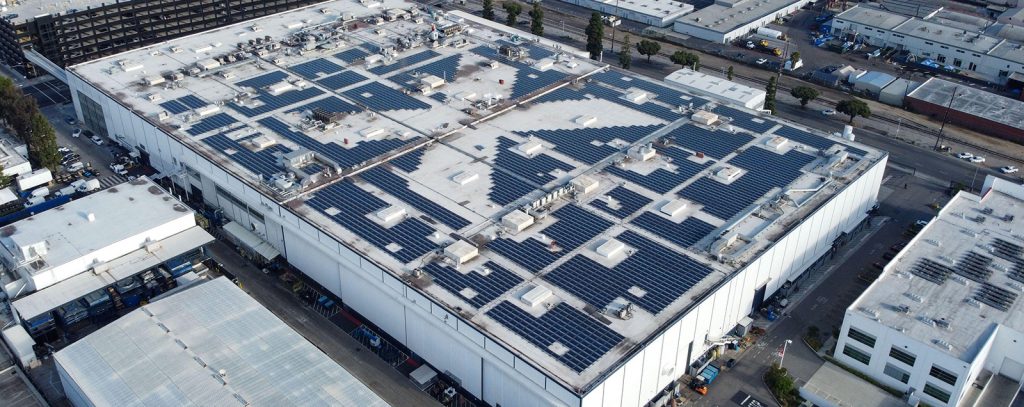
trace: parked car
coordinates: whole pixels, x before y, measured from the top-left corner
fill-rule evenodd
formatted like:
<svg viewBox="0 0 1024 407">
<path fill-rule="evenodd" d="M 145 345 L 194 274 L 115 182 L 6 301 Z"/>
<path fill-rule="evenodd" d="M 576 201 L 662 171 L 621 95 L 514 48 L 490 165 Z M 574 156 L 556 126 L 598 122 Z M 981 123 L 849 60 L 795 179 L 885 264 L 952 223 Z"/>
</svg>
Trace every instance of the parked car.
<svg viewBox="0 0 1024 407">
<path fill-rule="evenodd" d="M 974 156 L 969 159 L 970 162 L 975 163 L 983 163 L 986 161 L 985 157 L 979 156 Z"/>
<path fill-rule="evenodd" d="M 962 152 L 956 155 L 957 158 L 962 159 L 968 160 L 975 156 L 971 153 L 967 152 Z"/>
<path fill-rule="evenodd" d="M 832 116 L 836 115 L 837 112 L 833 109 L 826 109 L 821 111 L 821 114 L 827 116 Z"/>
<path fill-rule="evenodd" d="M 726 367 L 731 369 L 732 368 L 737 364 L 737 360 L 734 358 L 730 358 L 726 363 Z"/>
<path fill-rule="evenodd" d="M 108 167 L 112 170 L 111 171 L 119 175 L 127 175 L 127 171 L 123 165 L 119 164 L 111 163 Z"/>
<path fill-rule="evenodd" d="M 755 61 L 755 63 L 758 65 L 762 65 L 768 62 L 769 61 L 765 58 L 760 58 Z"/>
<path fill-rule="evenodd" d="M 72 126 L 77 124 L 77 120 L 73 117 L 69 116 L 65 116 L 64 120 L 68 125 L 72 125 Z"/>
<path fill-rule="evenodd" d="M 1019 168 L 1016 167 L 1011 165 L 1012 166 L 1005 166 L 1000 168 L 1000 171 L 1005 174 L 1011 174 L 1015 173 L 1019 171 Z"/>
<path fill-rule="evenodd" d="M 71 153 L 71 150 L 67 147 L 63 146 L 59 146 L 58 149 L 58 153 L 63 154 L 61 155 L 66 155 Z"/>
<path fill-rule="evenodd" d="M 72 138 L 76 138 L 80 137 L 82 133 L 82 129 L 79 128 L 75 128 L 71 134 Z"/>
<path fill-rule="evenodd" d="M 746 48 L 749 49 L 754 49 L 755 47 L 755 45 L 753 41 L 747 41 L 745 45 Z"/>
<path fill-rule="evenodd" d="M 99 145 L 103 145 L 104 143 L 102 139 L 98 136 L 94 135 L 89 139 L 92 141 L 96 144 Z"/>
<path fill-rule="evenodd" d="M 84 165 L 79 161 L 75 161 L 64 164 L 63 165 L 66 171 L 71 172 L 79 171 L 80 170 L 84 169 Z"/>
</svg>

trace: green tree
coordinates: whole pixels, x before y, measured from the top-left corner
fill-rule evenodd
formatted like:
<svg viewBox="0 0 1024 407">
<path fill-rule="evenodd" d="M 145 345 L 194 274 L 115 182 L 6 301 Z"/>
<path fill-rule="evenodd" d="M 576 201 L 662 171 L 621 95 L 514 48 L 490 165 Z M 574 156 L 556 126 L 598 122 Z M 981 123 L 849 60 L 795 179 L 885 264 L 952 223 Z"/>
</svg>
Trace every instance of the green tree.
<svg viewBox="0 0 1024 407">
<path fill-rule="evenodd" d="M 641 40 L 637 45 L 637 49 L 639 54 L 647 56 L 647 61 L 650 62 L 651 57 L 659 53 L 661 48 L 661 46 L 659 42 L 647 40 Z"/>
<path fill-rule="evenodd" d="M 10 185 L 12 181 L 12 177 L 8 175 L 2 173 L 3 169 L 4 169 L 2 165 L 0 165 L 0 189 L 5 188 L 6 188 Z"/>
<path fill-rule="evenodd" d="M 522 11 L 522 6 L 518 3 L 514 1 L 506 1 L 501 5 L 507 14 L 506 19 L 506 25 L 514 27 L 516 25 L 518 16 Z"/>
<path fill-rule="evenodd" d="M 850 118 L 848 123 L 852 124 L 855 117 L 859 116 L 867 118 L 871 116 L 871 110 L 867 103 L 859 99 L 849 99 L 840 101 L 836 106 L 836 111 L 848 115 Z"/>
<path fill-rule="evenodd" d="M 11 113 L 8 119 L 10 125 L 14 131 L 15 135 L 22 141 L 26 143 L 31 143 L 31 122 L 33 114 L 38 112 L 38 106 L 35 98 L 26 96 L 19 90 L 15 94 Z"/>
<path fill-rule="evenodd" d="M 544 12 L 540 5 L 542 3 L 538 0 L 534 0 L 533 7 L 529 14 L 531 18 L 531 33 L 539 36 L 543 35 L 544 29 L 543 24 L 543 20 Z"/>
<path fill-rule="evenodd" d="M 494 20 L 495 16 L 493 0 L 483 0 L 482 17 L 489 20 Z"/>
<path fill-rule="evenodd" d="M 593 12 L 585 31 L 587 36 L 587 41 L 586 48 L 591 59 L 595 60 L 599 60 L 603 49 L 603 24 L 600 13 Z"/>
<path fill-rule="evenodd" d="M 731 64 L 728 68 L 726 73 L 728 81 L 729 80 L 733 80 L 734 72 L 734 68 Z"/>
<path fill-rule="evenodd" d="M 699 70 L 699 57 L 697 54 L 685 51 L 679 50 L 670 56 L 670 60 L 674 63 L 678 64 L 684 67 L 689 67 L 694 70 Z"/>
<path fill-rule="evenodd" d="M 801 60 L 801 56 L 799 52 L 794 52 L 790 54 L 790 59 L 793 65 L 795 66 L 795 64 Z"/>
<path fill-rule="evenodd" d="M 626 34 L 623 39 L 623 42 L 618 55 L 620 67 L 624 69 L 630 69 L 632 60 L 632 46 L 630 43 L 630 38 L 629 34 Z"/>
<path fill-rule="evenodd" d="M 777 90 L 777 80 L 775 76 L 771 76 L 768 81 L 766 88 L 766 94 L 764 107 L 766 110 L 770 110 L 774 115 L 776 111 L 775 102 Z"/>
<path fill-rule="evenodd" d="M 787 369 L 779 367 L 778 363 L 774 363 L 764 375 L 764 380 L 766 384 L 772 392 L 779 400 L 783 406 L 797 405 L 797 399 L 796 395 L 798 390 L 793 379 L 788 373 Z"/>
<path fill-rule="evenodd" d="M 821 95 L 816 89 L 806 86 L 796 86 L 791 91 L 791 96 L 799 100 L 802 108 L 805 108 L 810 101 L 815 99 Z"/>
<path fill-rule="evenodd" d="M 30 136 L 28 144 L 28 150 L 30 162 L 37 167 L 45 167 L 56 173 L 60 164 L 61 156 L 58 151 L 55 132 L 52 126 L 46 118 L 40 112 L 36 111 L 31 117 L 30 122 Z"/>
</svg>

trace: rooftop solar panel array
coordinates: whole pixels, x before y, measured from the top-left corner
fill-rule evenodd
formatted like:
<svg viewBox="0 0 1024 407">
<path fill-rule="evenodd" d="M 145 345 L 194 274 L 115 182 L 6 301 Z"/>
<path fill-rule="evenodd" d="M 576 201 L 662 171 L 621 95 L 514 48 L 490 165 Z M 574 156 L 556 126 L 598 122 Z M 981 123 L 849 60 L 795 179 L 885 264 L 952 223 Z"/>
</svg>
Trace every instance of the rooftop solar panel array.
<svg viewBox="0 0 1024 407">
<path fill-rule="evenodd" d="M 316 109 L 321 109 L 328 112 L 339 113 L 356 113 L 362 111 L 362 109 L 335 96 L 331 96 L 326 98 L 322 99 L 291 109 L 287 111 L 288 113 L 295 112 L 312 111 Z"/>
<path fill-rule="evenodd" d="M 534 317 L 506 300 L 485 313 L 490 317 L 516 334 L 549 354 L 554 358 L 577 372 L 582 372 L 624 339 L 622 336 L 565 303 L 560 303 L 538 318 Z M 550 349 L 550 348 L 555 342 L 569 349 L 562 356 Z"/>
<path fill-rule="evenodd" d="M 190 110 L 187 106 L 176 100 L 170 100 L 172 101 L 167 101 L 160 104 L 160 106 L 172 114 L 178 114 L 183 113 Z"/>
<path fill-rule="evenodd" d="M 453 81 L 459 69 L 462 55 L 456 54 L 420 66 L 402 73 L 413 78 L 413 74 L 426 75 L 432 75 L 443 79 L 447 82 Z M 403 74 L 400 74 L 395 77 Z"/>
<path fill-rule="evenodd" d="M 459 230 L 470 224 L 470 222 L 434 201 L 420 195 L 409 188 L 409 181 L 393 173 L 382 167 L 373 167 L 359 174 L 362 179 L 419 210 L 432 218 L 437 220 L 455 230 Z"/>
<path fill-rule="evenodd" d="M 989 267 L 993 262 L 994 258 L 971 251 L 962 256 L 954 269 L 955 273 L 979 283 L 986 282 L 993 272 Z"/>
<path fill-rule="evenodd" d="M 558 88 L 550 92 L 536 98 L 532 100 L 532 103 L 536 104 L 560 101 L 579 100 L 589 100 L 584 93 L 567 87 L 561 87 L 563 88 Z"/>
<path fill-rule="evenodd" d="M 926 280 L 935 284 L 942 285 L 954 271 L 951 267 L 926 258 L 921 258 L 911 269 L 911 273 Z"/>
<path fill-rule="evenodd" d="M 587 164 L 594 164 L 618 152 L 619 148 L 608 143 L 617 139 L 633 143 L 639 140 L 657 129 L 661 126 L 652 125 L 650 126 L 619 126 L 595 128 L 567 129 L 541 130 L 522 131 L 515 133 L 524 136 L 533 135 L 555 145 L 554 150 Z"/>
<path fill-rule="evenodd" d="M 712 111 L 718 115 L 728 117 L 732 119 L 731 124 L 748 130 L 754 133 L 759 134 L 764 133 L 779 123 L 772 120 L 763 118 L 741 110 L 723 105 L 717 105 Z"/>
<path fill-rule="evenodd" d="M 500 205 L 507 205 L 514 202 L 536 190 L 537 188 L 522 180 L 518 177 L 503 170 L 495 168 L 491 172 L 490 178 L 492 184 L 488 192 L 488 198 L 492 201 Z"/>
<path fill-rule="evenodd" d="M 288 77 L 286 73 L 279 71 L 275 71 L 264 74 L 245 80 L 236 83 L 237 86 L 242 87 L 248 87 L 256 89 L 262 88 L 280 82 Z"/>
<path fill-rule="evenodd" d="M 988 283 L 982 283 L 974 294 L 974 299 L 1001 311 L 1007 312 L 1015 301 L 1018 295 L 1016 292 Z"/>
<path fill-rule="evenodd" d="M 336 91 L 363 81 L 368 79 L 368 78 L 354 71 L 346 70 L 333 75 L 319 79 L 317 83 L 332 90 Z"/>
<path fill-rule="evenodd" d="M 260 90 L 260 94 L 254 98 L 263 103 L 255 108 L 232 102 L 227 104 L 237 111 L 250 118 L 282 108 L 302 101 L 309 100 L 324 93 L 321 89 L 313 87 L 302 89 L 297 89 L 285 92 L 277 95 L 273 95 Z"/>
<path fill-rule="evenodd" d="M 666 136 L 678 144 L 696 152 L 701 152 L 720 160 L 755 138 L 753 136 L 743 133 L 735 133 L 718 130 L 712 131 L 688 123 L 669 132 Z"/>
<path fill-rule="evenodd" d="M 636 184 L 647 189 L 661 194 L 665 194 L 676 188 L 685 181 L 691 178 L 704 169 L 711 165 L 711 161 L 700 164 L 684 159 L 682 160 L 674 159 L 671 164 L 675 167 L 673 172 L 663 168 L 659 168 L 648 174 L 643 174 L 615 166 L 611 166 L 605 167 L 605 171 L 611 174 Z M 670 149 L 658 148 L 659 154 L 663 151 L 672 153 Z M 683 150 L 674 149 L 678 151 Z"/>
<path fill-rule="evenodd" d="M 196 109 L 204 107 L 210 104 L 206 102 L 193 95 L 187 95 L 175 100 L 192 109 Z"/>
<path fill-rule="evenodd" d="M 773 133 L 786 138 L 821 150 L 826 150 L 837 144 L 843 145 L 828 138 L 788 126 L 784 125 Z M 855 155 L 864 156 L 866 152 L 859 149 L 844 145 L 847 151 Z"/>
<path fill-rule="evenodd" d="M 419 148 L 390 160 L 389 163 L 395 167 L 407 173 L 415 172 L 419 167 L 422 161 L 423 156 L 425 152 L 425 148 Z"/>
<path fill-rule="evenodd" d="M 347 63 L 351 63 L 359 59 L 362 59 L 370 55 L 370 53 L 362 49 L 358 48 L 351 48 L 344 51 L 334 54 L 334 57 Z"/>
<path fill-rule="evenodd" d="M 652 101 L 648 101 L 639 104 L 623 98 L 624 93 L 618 90 L 598 85 L 590 85 L 585 88 L 585 92 L 630 109 L 637 111 L 671 122 L 683 117 L 682 113 L 672 108 L 660 105 Z"/>
<path fill-rule="evenodd" d="M 637 250 L 612 268 L 608 268 L 585 256 L 578 254 L 542 277 L 598 309 L 604 309 L 617 298 L 623 298 L 654 314 L 659 313 L 711 273 L 712 269 L 685 255 L 674 252 L 647 239 L 635 232 L 627 230 L 618 236 L 617 240 Z"/>
<path fill-rule="evenodd" d="M 648 231 L 681 247 L 689 247 L 693 245 L 713 231 L 715 227 L 708 223 L 696 218 L 690 217 L 678 223 L 657 214 L 650 212 L 645 212 L 630 222 Z"/>
<path fill-rule="evenodd" d="M 524 64 L 518 63 L 516 75 L 509 98 L 513 100 L 528 95 L 557 83 L 567 77 L 566 74 L 556 70 L 551 70 L 541 71 Z"/>
<path fill-rule="evenodd" d="M 406 144 L 413 140 L 389 139 L 360 141 L 357 145 L 347 148 L 342 147 L 334 143 L 323 144 L 301 132 L 292 130 L 289 125 L 273 117 L 267 117 L 256 121 L 279 135 L 299 145 L 333 161 L 344 167 L 349 167 L 366 162 L 401 147 Z"/>
<path fill-rule="evenodd" d="M 330 75 L 339 72 L 344 68 L 332 62 L 322 58 L 319 58 L 291 66 L 289 69 L 306 78 L 312 80 L 322 75 Z"/>
<path fill-rule="evenodd" d="M 409 263 L 436 249 L 436 245 L 428 238 L 436 231 L 417 218 L 407 218 L 387 229 L 371 220 L 367 216 L 390 206 L 385 202 L 347 180 L 328 185 L 319 191 L 311 198 L 306 201 L 307 204 L 351 232 L 402 262 Z M 332 216 L 332 208 L 338 212 Z"/>
<path fill-rule="evenodd" d="M 197 122 L 190 125 L 189 129 L 185 131 L 190 135 L 195 136 L 220 128 L 230 125 L 238 121 L 226 113 L 219 113 L 214 115 L 204 118 Z"/>
<path fill-rule="evenodd" d="M 465 274 L 449 266 L 436 263 L 432 263 L 422 268 L 433 278 L 433 282 L 465 300 L 469 304 L 478 309 L 502 295 L 523 281 L 519 276 L 493 262 L 486 262 L 482 267 L 488 271 L 486 275 L 481 274 L 478 270 L 474 269 Z M 461 293 L 468 288 L 474 292 L 469 298 Z"/>
<path fill-rule="evenodd" d="M 591 76 L 597 81 L 615 86 L 624 90 L 630 88 L 638 88 L 654 94 L 660 100 L 673 106 L 693 104 L 694 108 L 700 107 L 709 102 L 705 99 L 687 94 L 681 91 L 636 77 L 626 78 L 621 74 L 610 70 Z"/>
<path fill-rule="evenodd" d="M 599 209 L 611 215 L 621 219 L 631 215 L 652 201 L 651 199 L 628 189 L 622 186 L 618 186 L 602 196 L 596 198 L 590 202 L 590 205 Z M 610 197 L 613 203 L 609 202 Z"/>
<path fill-rule="evenodd" d="M 554 224 L 548 226 L 541 232 L 553 243 L 543 242 L 533 237 L 520 242 L 507 238 L 500 238 L 490 242 L 490 249 L 520 265 L 529 271 L 536 273 L 564 255 L 592 239 L 610 227 L 612 223 L 573 204 L 569 204 L 552 213 L 557 220 Z"/>
<path fill-rule="evenodd" d="M 277 164 L 277 154 L 282 154 L 292 151 L 283 145 L 274 145 L 256 152 L 251 151 L 245 147 L 240 145 L 239 142 L 231 139 L 222 133 L 203 138 L 202 142 L 229 157 L 244 168 L 256 174 L 260 175 L 263 179 L 267 179 L 277 173 L 282 172 L 282 168 Z M 226 153 L 227 149 L 236 151 L 230 155 Z"/>
<path fill-rule="evenodd" d="M 432 50 L 425 50 L 418 53 L 401 58 L 389 64 L 377 66 L 367 69 L 372 73 L 381 76 L 400 70 L 407 67 L 433 58 L 442 55 Z"/>
<path fill-rule="evenodd" d="M 572 171 L 575 167 L 546 154 L 539 154 L 529 158 L 512 151 L 519 143 L 509 138 L 499 136 L 497 150 L 494 160 L 495 165 L 508 170 L 526 180 L 542 186 L 557 178 L 550 174 L 556 170 Z"/>
<path fill-rule="evenodd" d="M 758 147 L 751 147 L 733 158 L 728 162 L 749 171 L 727 185 L 710 178 L 701 178 L 679 191 L 678 195 L 704 205 L 703 211 L 724 220 L 729 219 L 742 211 L 776 187 L 784 187 L 800 177 L 802 167 L 813 161 L 814 157 L 794 150 L 788 152 L 783 156 Z"/>
<path fill-rule="evenodd" d="M 342 92 L 348 97 L 361 103 L 375 110 L 384 111 L 430 109 L 430 105 L 416 98 L 378 82 L 371 82 L 367 84 Z"/>
</svg>

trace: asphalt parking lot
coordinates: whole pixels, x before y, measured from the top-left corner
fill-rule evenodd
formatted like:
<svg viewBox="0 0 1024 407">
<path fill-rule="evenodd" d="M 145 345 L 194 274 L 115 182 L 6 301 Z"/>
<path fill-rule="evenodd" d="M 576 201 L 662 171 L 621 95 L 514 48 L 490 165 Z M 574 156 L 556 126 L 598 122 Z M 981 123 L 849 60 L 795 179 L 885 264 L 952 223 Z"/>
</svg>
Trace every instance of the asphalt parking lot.
<svg viewBox="0 0 1024 407">
<path fill-rule="evenodd" d="M 52 106 L 60 106 L 72 102 L 69 87 L 58 79 L 48 81 L 22 87 L 23 92 L 28 95 L 35 97 L 40 108 Z"/>
</svg>

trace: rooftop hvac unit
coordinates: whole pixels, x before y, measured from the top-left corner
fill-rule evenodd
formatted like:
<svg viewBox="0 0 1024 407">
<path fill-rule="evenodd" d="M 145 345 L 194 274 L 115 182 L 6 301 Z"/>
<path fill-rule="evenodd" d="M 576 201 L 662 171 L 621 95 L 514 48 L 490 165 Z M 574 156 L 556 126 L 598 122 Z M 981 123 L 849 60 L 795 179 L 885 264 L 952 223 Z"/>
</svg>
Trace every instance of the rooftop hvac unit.
<svg viewBox="0 0 1024 407">
<path fill-rule="evenodd" d="M 510 212 L 502 217 L 502 225 L 514 232 L 519 232 L 525 229 L 534 223 L 535 221 L 534 217 L 520 210 L 515 210 Z"/>
<path fill-rule="evenodd" d="M 943 329 L 949 329 L 950 327 L 950 323 L 946 320 L 941 318 L 939 319 L 933 319 L 934 322 L 937 327 Z"/>
<path fill-rule="evenodd" d="M 934 344 L 946 349 L 948 351 L 953 349 L 952 345 L 946 341 L 942 339 L 934 339 Z"/>
<path fill-rule="evenodd" d="M 910 306 L 903 304 L 901 304 L 896 307 L 895 308 L 896 311 L 902 314 L 909 314 L 910 310 Z"/>
<path fill-rule="evenodd" d="M 537 285 L 522 295 L 521 298 L 523 302 L 532 307 L 540 306 L 545 301 L 552 296 L 551 290 L 543 286 Z"/>
<path fill-rule="evenodd" d="M 460 239 L 451 244 L 444 249 L 445 256 L 457 264 L 461 265 L 475 258 L 478 254 L 478 248 L 471 244 L 465 241 Z"/>
<path fill-rule="evenodd" d="M 922 303 L 924 302 L 924 298 L 917 294 L 908 292 L 909 293 L 905 293 L 905 296 L 917 303 Z"/>
<path fill-rule="evenodd" d="M 879 313 L 877 310 L 870 308 L 865 307 L 860 309 L 865 314 L 871 317 L 871 318 L 876 319 L 879 317 Z"/>
</svg>

